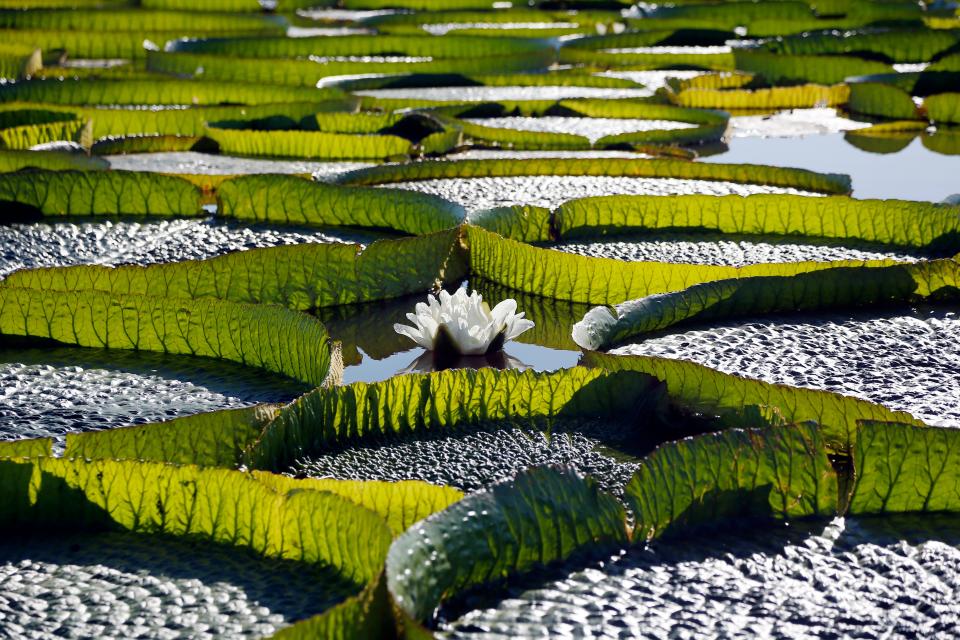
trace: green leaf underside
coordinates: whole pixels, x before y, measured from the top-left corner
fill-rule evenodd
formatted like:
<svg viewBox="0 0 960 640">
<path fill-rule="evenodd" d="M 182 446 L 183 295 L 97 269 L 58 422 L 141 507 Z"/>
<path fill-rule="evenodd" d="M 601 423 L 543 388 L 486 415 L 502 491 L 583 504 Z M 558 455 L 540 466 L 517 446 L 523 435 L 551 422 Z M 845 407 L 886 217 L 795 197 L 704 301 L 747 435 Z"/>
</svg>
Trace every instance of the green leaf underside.
<svg viewBox="0 0 960 640">
<path fill-rule="evenodd" d="M 205 134 L 217 143 L 221 152 L 225 154 L 238 155 L 335 160 L 366 160 L 371 159 L 384 160 L 413 153 L 413 145 L 407 140 L 393 135 L 352 134 L 311 131 L 258 131 L 209 127 Z"/>
<path fill-rule="evenodd" d="M 297 459 L 340 444 L 384 436 L 416 434 L 517 417 L 528 419 L 559 417 L 617 416 L 656 399 L 658 392 L 648 376 L 632 374 L 610 376 L 600 371 L 575 368 L 553 373 L 460 369 L 429 374 L 407 375 L 372 384 L 356 383 L 343 387 L 317 390 L 288 405 L 267 428 L 261 441 L 249 451 L 250 467 L 278 471 L 286 469 Z"/>
<path fill-rule="evenodd" d="M 853 515 L 910 512 L 956 512 L 960 507 L 960 480 L 956 471 L 960 462 L 960 432 L 949 428 L 934 428 L 918 429 L 909 425 L 890 422 L 865 422 L 859 427 L 854 459 L 856 482 L 850 501 L 849 513 Z"/>
<path fill-rule="evenodd" d="M 338 61 L 321 62 L 308 59 L 263 58 L 249 58 L 231 57 L 213 54 L 148 52 L 147 57 L 148 70 L 220 81 L 259 83 L 264 82 L 292 87 L 315 87 L 320 80 L 329 77 L 365 73 L 378 73 L 393 74 L 414 72 L 441 74 L 469 73 L 476 74 L 511 73 L 546 70 L 554 58 L 552 50 L 460 59 L 436 59 L 428 61 Z M 488 38 L 477 38 L 482 41 Z"/>
<path fill-rule="evenodd" d="M 604 196 L 568 201 L 555 211 L 557 234 L 563 239 L 603 235 L 628 234 L 647 229 L 698 229 L 735 234 L 768 234 L 856 240 L 917 248 L 945 245 L 959 249 L 960 220 L 957 207 L 929 203 L 895 200 L 862 200 L 845 197 L 810 198 L 804 196 L 755 194 L 744 197 L 689 195 L 669 196 Z"/>
<path fill-rule="evenodd" d="M 264 427 L 277 413 L 277 407 L 272 405 L 259 405 L 254 407 L 216 411 L 179 418 L 165 422 L 76 434 L 68 434 L 64 456 L 68 458 L 132 460 L 181 464 L 194 464 L 210 467 L 236 467 L 241 460 L 243 451 L 259 437 Z"/>
<path fill-rule="evenodd" d="M 493 282 L 524 292 L 568 301 L 595 304 L 616 304 L 650 295 L 682 290 L 695 284 L 735 278 L 745 279 L 760 276 L 784 276 L 848 266 L 891 264 L 887 261 L 867 262 L 855 261 L 779 263 L 749 265 L 741 267 L 662 263 L 656 262 L 629 262 L 613 259 L 587 257 L 533 246 L 505 238 L 475 226 L 468 226 L 471 272 Z"/>
<path fill-rule="evenodd" d="M 613 317 L 603 308 L 592 309 L 581 323 L 579 343 L 590 348 L 605 348 L 627 339 L 683 324 L 707 320 L 714 321 L 765 314 L 878 306 L 916 302 L 944 297 L 955 300 L 960 282 L 960 264 L 951 258 L 910 264 L 843 266 L 793 275 L 737 278 L 700 283 L 683 290 L 634 300 L 619 307 Z"/>
<path fill-rule="evenodd" d="M 955 123 L 960 124 L 960 93 L 944 93 L 927 97 L 924 103 L 929 118 L 935 122 L 950 123 Z"/>
<path fill-rule="evenodd" d="M 435 196 L 396 189 L 364 189 L 325 184 L 293 176 L 267 175 L 250 175 L 231 179 L 221 184 L 218 190 L 219 210 L 224 216 L 249 221 L 315 225 L 355 226 L 391 229 L 417 235 L 442 231 L 457 226 L 463 221 L 465 214 L 462 207 Z"/>
<path fill-rule="evenodd" d="M 893 69 L 890 65 L 879 62 L 839 56 L 819 56 L 787 55 L 739 49 L 734 54 L 738 70 L 756 74 L 771 84 L 787 84 L 801 82 L 810 82 L 818 84 L 829 85 L 843 82 L 848 77 L 875 74 L 891 73 Z"/>
<path fill-rule="evenodd" d="M 392 545 L 387 562 L 388 584 L 397 604 L 415 620 L 425 620 L 443 599 L 474 586 L 502 579 L 511 574 L 527 571 L 556 560 L 563 560 L 581 549 L 623 545 L 627 542 L 624 508 L 612 497 L 598 490 L 593 480 L 583 480 L 571 472 L 536 467 L 522 473 L 513 481 L 467 497 L 452 507 L 416 525 L 405 533 Z"/>
<path fill-rule="evenodd" d="M 209 298 L 192 300 L 180 298 L 109 294 L 95 291 L 45 291 L 7 286 L 0 287 L 0 331 L 3 335 L 48 338 L 76 346 L 132 349 L 220 358 L 282 374 L 314 386 L 324 384 L 330 365 L 330 341 L 324 326 L 312 317 L 276 306 L 243 305 Z"/>
<path fill-rule="evenodd" d="M 197 11 L 182 12 L 124 9 L 79 9 L 59 10 L 55 9 L 27 11 L 7 10 L 0 11 L 0 28 L 59 30 L 94 30 L 115 32 L 155 30 L 251 31 L 266 30 L 283 33 L 284 29 L 283 21 L 266 15 L 247 14 L 234 15 Z"/>
<path fill-rule="evenodd" d="M 731 71 L 737 68 L 733 53 L 690 53 L 678 52 L 649 53 L 627 52 L 614 53 L 606 50 L 650 46 L 660 43 L 672 34 L 668 31 L 654 31 L 643 33 L 628 33 L 605 37 L 589 38 L 571 41 L 560 49 L 559 58 L 561 63 L 580 64 L 604 68 L 627 67 L 634 69 L 671 69 L 679 67 L 687 67 L 710 70 Z"/>
<path fill-rule="evenodd" d="M 666 94 L 670 101 L 681 106 L 699 108 L 739 110 L 763 110 L 809 108 L 829 106 L 839 106 L 847 103 L 850 95 L 850 89 L 847 85 L 839 84 L 827 86 L 819 84 L 805 84 L 798 86 L 763 88 L 754 90 L 720 89 L 701 87 L 696 87 Z"/>
<path fill-rule="evenodd" d="M 278 407 L 274 405 L 260 405 L 254 407 L 216 411 L 159 423 L 79 434 L 68 434 L 64 458 L 91 461 L 117 460 L 182 464 L 195 464 L 205 467 L 236 468 L 240 462 L 240 453 L 262 432 L 263 426 L 276 416 Z M 255 471 L 250 475 L 262 484 L 281 494 L 306 490 L 332 493 L 341 496 L 382 516 L 395 537 L 418 521 L 460 500 L 463 495 L 459 490 L 412 480 L 392 482 L 324 479 L 298 479 L 271 473 Z M 40 457 L 52 457 L 51 439 L 43 438 L 0 443 L 0 459 Z"/>
<path fill-rule="evenodd" d="M 592 239 L 634 234 L 649 230 L 692 230 L 747 235 L 787 235 L 823 239 L 852 240 L 951 252 L 959 249 L 960 220 L 955 207 L 939 204 L 892 200 L 862 200 L 845 197 L 810 198 L 805 196 L 756 194 L 745 196 L 676 195 L 672 196 L 595 196 L 568 201 L 553 211 L 541 207 L 523 206 L 506 207 L 483 211 L 470 215 L 472 224 L 510 239 L 525 242 L 547 242 L 556 239 Z"/>
<path fill-rule="evenodd" d="M 911 97 L 907 92 L 895 86 L 879 83 L 858 82 L 850 84 L 849 110 L 853 112 L 893 119 L 904 120 L 918 119 L 919 115 L 918 110 Z"/>
<path fill-rule="evenodd" d="M 376 584 L 392 537 L 383 517 L 335 493 L 298 487 L 282 492 L 249 474 L 224 470 L 202 470 L 192 466 L 178 467 L 162 464 L 102 460 L 92 461 L 51 459 L 0 460 L 0 478 L 5 498 L 0 502 L 0 519 L 8 531 L 21 534 L 32 529 L 81 530 L 125 529 L 139 534 L 177 536 L 249 549 L 261 556 L 295 561 L 333 571 L 338 576 L 343 604 L 308 622 L 323 625 L 323 616 L 333 616 L 329 629 L 350 636 L 355 628 L 381 621 L 382 616 L 368 620 L 349 611 L 355 605 L 349 598 L 369 583 Z"/>
<path fill-rule="evenodd" d="M 47 169 L 56 171 L 79 170 L 101 170 L 109 168 L 109 162 L 100 158 L 92 158 L 82 154 L 54 151 L 0 150 L 0 174 L 18 171 L 25 168 Z"/>
<path fill-rule="evenodd" d="M 203 28 L 157 29 L 151 25 L 143 30 L 119 31 L 112 31 L 107 38 L 103 31 L 90 28 L 85 30 L 67 29 L 56 30 L 39 28 L 21 29 L 0 29 L 0 39 L 6 42 L 11 42 L 38 47 L 45 52 L 61 50 L 76 58 L 125 59 L 143 60 L 150 52 L 145 46 L 145 39 L 161 47 L 168 41 L 183 37 L 202 37 L 215 33 Z M 251 29 L 242 29 L 233 31 L 236 35 L 266 33 L 267 29 L 255 27 Z"/>
<path fill-rule="evenodd" d="M 899 88 L 912 96 L 924 97 L 954 91 L 960 78 L 960 71 L 932 70 L 927 69 L 919 72 L 881 73 L 876 73 L 850 78 L 848 80 L 850 84 L 863 83 L 880 83 Z"/>
<path fill-rule="evenodd" d="M 261 104 L 237 106 L 192 106 L 187 109 L 127 109 L 121 107 L 19 102 L 0 103 L 0 111 L 27 108 L 67 112 L 91 123 L 93 137 L 98 138 L 113 136 L 144 135 L 165 135 L 202 136 L 207 132 L 207 122 L 216 123 L 239 121 L 253 121 L 269 118 L 284 118 L 297 123 L 305 118 L 332 111 L 349 111 L 355 108 L 357 100 L 345 97 L 316 98 L 305 102 L 306 96 L 301 96 L 301 100 L 277 104 L 268 102 Z"/>
<path fill-rule="evenodd" d="M 106 171 L 71 171 L 41 170 L 28 172 L 0 174 L 0 201 L 14 202 L 36 208 L 45 216 L 131 215 L 180 216 L 206 216 L 201 207 L 201 191 L 183 178 L 146 172 Z"/>
<path fill-rule="evenodd" d="M 546 208 L 534 206 L 518 206 L 503 207 L 481 211 L 471 215 L 471 224 L 504 237 L 522 242 L 546 242 L 552 240 L 551 231 L 553 212 Z"/>
<path fill-rule="evenodd" d="M 33 80 L 19 83 L 0 85 L 0 102 L 25 102 L 70 105 L 217 105 L 223 103 L 254 105 L 289 102 L 305 103 L 342 97 L 342 92 L 332 89 L 321 89 L 302 87 L 276 87 L 250 83 L 233 83 L 191 80 L 150 78 L 119 80 Z"/>
<path fill-rule="evenodd" d="M 648 356 L 620 356 L 587 351 L 581 364 L 617 371 L 621 370 L 636 371 L 650 375 L 663 382 L 672 401 L 694 412 L 722 417 L 738 413 L 749 407 L 774 409 L 785 422 L 796 423 L 811 421 L 821 425 L 823 441 L 836 450 L 849 450 L 850 443 L 856 436 L 857 422 L 863 420 L 904 422 L 919 425 L 923 423 L 902 412 L 897 412 L 868 401 L 825 391 L 799 388 L 775 384 L 724 373 L 693 362 Z"/>
<path fill-rule="evenodd" d="M 50 438 L 36 438 L 34 439 L 25 439 L 0 442 L 0 459 L 9 458 L 21 458 L 52 457 L 53 440 Z"/>
<path fill-rule="evenodd" d="M 116 136 L 104 138 L 96 141 L 91 147 L 91 153 L 97 155 L 113 155 L 143 153 L 174 152 L 184 152 L 192 150 L 203 138 L 195 136 L 163 135 L 132 135 L 130 136 Z"/>
<path fill-rule="evenodd" d="M 465 215 L 462 207 L 437 197 L 409 191 L 385 189 L 363 189 L 325 184 L 292 175 L 251 175 L 224 180 L 218 187 L 218 215 L 247 221 L 324 226 L 368 227 L 394 230 L 412 234 L 424 234 L 452 228 L 461 223 Z M 183 178 L 149 172 L 115 171 L 42 171 L 0 174 L 0 200 L 30 206 L 47 216 L 130 215 L 203 216 L 200 189 Z"/>
<path fill-rule="evenodd" d="M 362 250 L 356 245 L 336 243 L 291 245 L 248 250 L 206 259 L 143 266 L 137 265 L 110 266 L 88 265 L 21 270 L 8 276 L 4 282 L 10 286 L 48 292 L 96 291 L 118 295 L 136 295 L 199 299 L 214 298 L 240 303 L 275 303 L 299 310 L 386 299 L 429 290 L 439 281 L 457 281 L 466 275 L 467 262 L 457 228 L 422 236 L 376 241 Z"/>
<path fill-rule="evenodd" d="M 386 521 L 394 536 L 398 536 L 415 523 L 432 514 L 442 510 L 462 499 L 464 493 L 454 488 L 429 484 L 425 482 L 411 480 L 390 482 L 324 479 L 295 479 L 282 475 L 256 471 L 252 474 L 261 482 L 282 493 L 305 489 L 330 492 L 344 497 L 381 515 Z"/>
<path fill-rule="evenodd" d="M 29 149 L 37 145 L 60 141 L 75 141 L 89 146 L 89 142 L 80 134 L 86 130 L 84 121 L 68 113 L 28 108 L 0 111 L 0 148 L 15 149 Z"/>
<path fill-rule="evenodd" d="M 338 496 L 322 492 L 304 491 L 282 495 L 247 474 L 223 470 L 201 470 L 195 467 L 105 460 L 93 461 L 46 459 L 0 461 L 4 490 L 8 497 L 0 508 L 7 529 L 50 526 L 86 528 L 118 527 L 140 533 L 195 536 L 216 542 L 248 547 L 263 555 L 305 562 L 331 564 L 360 586 L 377 574 L 389 540 L 389 532 L 378 516 Z M 350 535 L 345 535 L 341 528 L 350 528 Z"/>
<path fill-rule="evenodd" d="M 786 520 L 814 516 L 831 517 L 838 511 L 838 479 L 828 459 L 816 425 L 804 424 L 745 431 L 731 430 L 670 443 L 662 446 L 644 460 L 626 488 L 625 498 L 635 517 L 635 540 L 652 539 L 676 530 L 745 517 L 768 517 Z"/>
<path fill-rule="evenodd" d="M 846 35 L 828 32 L 789 37 L 765 44 L 766 48 L 776 53 L 789 55 L 862 54 L 868 52 L 880 54 L 892 62 L 901 63 L 928 62 L 940 53 L 956 46 L 960 41 L 960 35 L 951 30 L 895 30 L 873 33 L 854 33 Z"/>
<path fill-rule="evenodd" d="M 702 163 L 668 159 L 639 160 L 610 158 L 584 159 L 557 158 L 516 160 L 510 159 L 439 161 L 427 161 L 409 164 L 376 166 L 343 174 L 336 179 L 340 184 L 370 185 L 435 179 L 510 176 L 571 175 L 701 179 L 787 187 L 833 194 L 845 194 L 850 192 L 849 178 L 845 176 L 761 165 Z"/>
<path fill-rule="evenodd" d="M 406 36 L 378 35 L 374 38 L 364 35 L 347 35 L 338 37 L 320 36 L 301 38 L 219 38 L 177 42 L 171 50 L 189 52 L 223 54 L 242 57 L 259 58 L 286 58 L 311 56 L 397 56 L 463 59 L 504 55 L 510 53 L 531 53 L 545 50 L 548 46 L 546 42 L 521 38 L 484 37 L 453 35 L 413 38 Z"/>
<path fill-rule="evenodd" d="M 28 44 L 2 42 L 0 46 L 0 78 L 11 79 L 19 79 L 38 72 L 42 67 L 42 56 L 38 47 Z"/>
</svg>

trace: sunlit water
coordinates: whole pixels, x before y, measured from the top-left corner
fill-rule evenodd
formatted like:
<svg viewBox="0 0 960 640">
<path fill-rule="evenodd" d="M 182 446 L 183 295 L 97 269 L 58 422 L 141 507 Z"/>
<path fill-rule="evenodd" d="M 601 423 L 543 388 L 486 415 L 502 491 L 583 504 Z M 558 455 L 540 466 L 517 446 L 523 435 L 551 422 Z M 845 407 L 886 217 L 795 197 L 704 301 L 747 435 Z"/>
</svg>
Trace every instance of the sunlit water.
<svg viewBox="0 0 960 640">
<path fill-rule="evenodd" d="M 937 202 L 960 191 L 960 183 L 955 178 L 960 175 L 960 156 L 943 155 L 927 149 L 919 139 L 915 139 L 899 152 L 883 154 L 864 151 L 846 141 L 843 133 L 794 137 L 754 137 L 734 138 L 728 142 L 730 151 L 701 160 L 707 162 L 767 164 L 773 166 L 804 168 L 820 172 L 849 174 L 852 179 L 854 198 L 900 199 Z"/>
</svg>

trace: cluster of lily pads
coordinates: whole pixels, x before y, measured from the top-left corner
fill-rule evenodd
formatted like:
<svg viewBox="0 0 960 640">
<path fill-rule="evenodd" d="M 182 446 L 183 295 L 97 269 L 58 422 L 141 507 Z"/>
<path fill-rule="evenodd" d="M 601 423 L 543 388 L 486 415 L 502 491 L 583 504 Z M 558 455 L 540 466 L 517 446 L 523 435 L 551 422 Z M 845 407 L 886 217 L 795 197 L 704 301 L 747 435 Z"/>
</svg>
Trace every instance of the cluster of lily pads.
<svg viewBox="0 0 960 640">
<path fill-rule="evenodd" d="M 0 575 L 20 575 L 0 588 L 3 603 L 48 592 L 64 607 L 0 607 L 0 627 L 25 636 L 58 633 L 155 637 L 172 633 L 317 638 L 562 635 L 580 624 L 599 633 L 658 634 L 673 611 L 619 606 L 631 569 L 617 569 L 712 529 L 721 539 L 743 523 L 773 539 L 790 526 L 867 521 L 897 524 L 898 514 L 960 511 L 960 377 L 957 373 L 960 209 L 956 204 L 854 199 L 848 176 L 799 169 L 697 161 L 726 137 L 732 114 L 829 107 L 872 122 L 856 134 L 863 145 L 918 136 L 941 154 L 956 154 L 960 122 L 960 10 L 948 5 L 859 0 L 689 3 L 629 6 L 595 1 L 508 7 L 482 0 L 351 0 L 335 7 L 308 0 L 186 2 L 182 0 L 0 0 L 0 350 L 13 393 L 0 395 Z M 64 348 L 107 367 L 123 353 L 181 361 L 186 378 L 220 360 L 229 372 L 250 369 L 275 391 L 211 411 L 172 406 L 168 417 L 107 423 L 45 408 L 25 419 L 3 406 L 38 391 L 7 365 L 66 358 Z M 187 566 L 166 572 L 158 592 L 183 594 L 134 614 L 64 584 L 132 586 L 137 568 L 112 559 L 110 578 L 79 566 L 75 549 L 133 549 L 145 545 L 160 555 L 237 558 L 236 583 L 275 605 L 253 607 L 219 586 L 198 591 Z M 467 355 L 487 355 L 509 341 L 578 354 L 578 366 L 539 372 L 508 359 L 424 365 L 435 370 L 343 385 L 344 367 L 440 339 Z M 687 603 L 716 634 L 742 623 L 758 634 L 779 619 L 790 634 L 890 630 L 890 619 L 854 620 L 842 592 L 815 617 L 760 598 L 748 613 Z M 898 635 L 951 633 L 955 590 L 917 595 L 929 618 L 895 622 Z M 817 359 L 832 327 L 863 357 Z M 900 592 L 870 595 L 893 616 Z M 586 605 L 570 586 L 590 582 Z"/>
</svg>

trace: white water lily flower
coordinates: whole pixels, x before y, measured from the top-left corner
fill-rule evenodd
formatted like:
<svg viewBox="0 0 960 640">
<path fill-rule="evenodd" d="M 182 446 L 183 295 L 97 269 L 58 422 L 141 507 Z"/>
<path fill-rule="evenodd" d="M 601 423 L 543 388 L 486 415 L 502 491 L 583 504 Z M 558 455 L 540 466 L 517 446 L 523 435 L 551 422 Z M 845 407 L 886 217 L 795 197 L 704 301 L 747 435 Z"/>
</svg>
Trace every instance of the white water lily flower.
<svg viewBox="0 0 960 640">
<path fill-rule="evenodd" d="M 394 331 L 408 337 L 421 346 L 429 350 L 436 350 L 447 345 L 462 355 L 480 355 L 500 349 L 504 342 L 513 339 L 534 326 L 533 322 L 523 318 L 524 313 L 515 313 L 517 305 L 514 299 L 504 299 L 491 310 L 476 291 L 468 295 L 462 287 L 452 295 L 442 290 L 437 297 L 428 294 L 426 303 L 417 303 L 414 313 L 408 313 L 406 317 L 415 325 L 394 324 Z"/>
</svg>

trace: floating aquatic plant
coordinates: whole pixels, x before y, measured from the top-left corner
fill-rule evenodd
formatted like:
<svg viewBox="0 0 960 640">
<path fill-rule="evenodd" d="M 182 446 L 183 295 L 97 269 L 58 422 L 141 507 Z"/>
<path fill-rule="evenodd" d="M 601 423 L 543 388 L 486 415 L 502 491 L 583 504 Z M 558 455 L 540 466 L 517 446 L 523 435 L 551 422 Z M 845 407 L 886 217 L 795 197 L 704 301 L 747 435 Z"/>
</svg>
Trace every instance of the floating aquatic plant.
<svg viewBox="0 0 960 640">
<path fill-rule="evenodd" d="M 299 579 L 274 590 L 281 608 L 217 606 L 215 617 L 151 606 L 151 629 L 204 627 L 261 636 L 284 624 L 277 638 L 358 638 L 440 634 L 560 635 L 566 620 L 589 616 L 577 633 L 638 635 L 691 622 L 715 635 L 748 627 L 797 635 L 956 635 L 955 590 L 929 587 L 960 555 L 960 433 L 866 399 L 741 377 L 686 360 L 602 351 L 696 322 L 896 305 L 941 305 L 946 318 L 960 283 L 958 195 L 942 203 L 852 199 L 850 177 L 806 169 L 688 160 L 721 149 L 732 111 L 835 108 L 885 121 L 843 138 L 866 153 L 896 153 L 918 139 L 929 151 L 954 155 L 960 145 L 960 17 L 934 3 L 831 0 L 771 3 L 694 0 L 676 6 L 594 7 L 575 16 L 548 8 L 491 9 L 489 0 L 350 0 L 350 9 L 297 11 L 298 0 L 241 0 L 159 0 L 91 10 L 89 0 L 0 0 L 0 206 L 8 271 L 0 284 L 0 364 L 17 368 L 62 359 L 60 348 L 84 347 L 113 370 L 125 363 L 118 349 L 174 360 L 201 356 L 227 392 L 266 371 L 314 389 L 288 404 L 235 408 L 131 427 L 0 442 L 0 503 L 9 535 L 0 534 L 1 618 L 24 634 L 91 635 L 88 612 L 68 598 L 38 598 L 50 582 L 38 566 L 61 571 L 47 550 L 73 549 L 73 528 L 119 528 L 123 547 L 157 546 L 160 561 L 182 537 L 201 561 L 264 561 L 263 573 L 235 587 L 274 587 L 274 570 L 295 571 Z M 49 430 L 53 417 L 70 430 L 125 408 L 121 396 L 93 414 L 7 393 L 0 410 L 15 413 L 14 438 Z M 118 246 L 88 239 L 114 216 L 148 234 L 144 216 L 259 234 L 249 243 L 177 231 L 167 244 L 126 233 Z M 770 236 L 811 247 L 791 263 L 713 256 L 731 240 L 765 244 Z M 696 264 L 638 252 L 659 234 L 698 234 Z M 762 570 L 798 540 L 813 571 L 807 584 Z M 391 334 L 397 299 L 466 278 L 478 287 L 429 297 Z M 952 518 L 878 540 L 879 525 L 906 512 Z M 622 241 L 635 247 L 615 261 L 555 251 L 562 242 L 607 249 Z M 312 242 L 330 226 L 390 237 L 353 244 Z M 938 359 L 911 360 L 879 383 L 929 371 Z M 343 385 L 341 364 L 363 367 L 353 378 L 399 372 L 386 380 Z M 708 594 L 702 604 L 655 616 L 689 592 Z M 99 578 L 74 589 L 85 602 L 111 586 Z M 795 596 L 828 580 L 832 587 L 772 609 L 786 591 Z M 175 248 L 191 241 L 211 257 L 192 261 Z M 43 617 L 20 605 L 23 589 L 47 608 Z M 684 580 L 645 582 L 648 566 Z M 860 572 L 881 570 L 883 579 L 864 591 Z M 240 164 L 232 155 L 300 159 Z M 112 551 L 101 557 L 86 556 L 123 575 Z M 913 558 L 913 536 L 939 543 Z M 310 243 L 252 248 L 308 234 Z M 375 160 L 361 170 L 322 160 Z M 645 121 L 604 136 L 603 124 Z M 406 337 L 428 350 L 397 354 Z M 898 345 L 873 346 L 879 355 L 899 356 Z M 32 535 L 53 527 L 57 535 L 35 544 Z M 520 335 L 530 350 L 501 348 Z M 137 403 L 139 423 L 156 402 Z M 856 247 L 876 244 L 876 263 Z M 746 41 L 716 49 L 731 33 Z M 40 269 L 9 268 L 27 257 Z M 292 606 L 318 589 L 309 607 Z M 930 200 L 948 195 L 938 182 Z"/>
<path fill-rule="evenodd" d="M 394 324 L 394 331 L 410 338 L 420 346 L 435 352 L 450 351 L 463 355 L 481 355 L 501 350 L 505 342 L 513 339 L 534 326 L 533 322 L 523 318 L 524 312 L 516 313 L 517 304 L 514 299 L 506 299 L 497 304 L 492 310 L 479 293 L 475 291 L 468 295 L 463 287 L 452 294 L 442 290 L 437 297 L 428 293 L 427 303 L 417 303 L 414 313 L 408 313 L 407 317 L 415 326 Z"/>
</svg>

